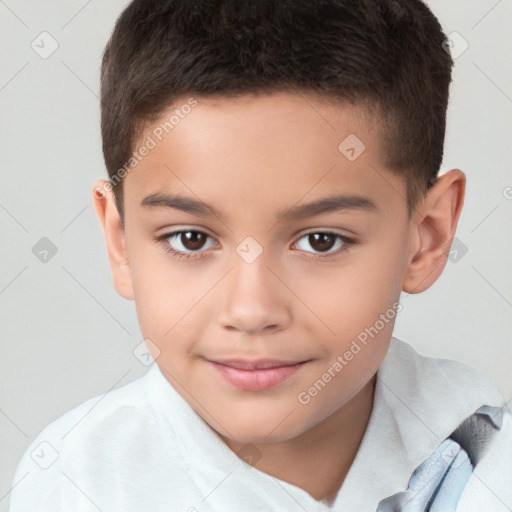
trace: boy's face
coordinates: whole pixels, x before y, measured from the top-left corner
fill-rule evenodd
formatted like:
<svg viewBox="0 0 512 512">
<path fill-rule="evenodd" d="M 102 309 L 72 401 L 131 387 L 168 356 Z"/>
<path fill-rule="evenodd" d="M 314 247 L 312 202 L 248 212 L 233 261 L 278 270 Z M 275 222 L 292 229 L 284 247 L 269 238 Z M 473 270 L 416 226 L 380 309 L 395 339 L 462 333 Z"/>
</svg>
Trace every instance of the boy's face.
<svg viewBox="0 0 512 512">
<path fill-rule="evenodd" d="M 387 351 L 406 268 L 411 258 L 410 228 L 404 181 L 383 167 L 378 132 L 351 107 L 322 102 L 310 95 L 283 94 L 233 99 L 203 99 L 166 134 L 155 123 L 141 138 L 135 150 L 151 140 L 157 144 L 124 179 L 125 231 L 127 266 L 114 271 L 117 290 L 126 298 L 135 300 L 142 333 L 158 348 L 156 362 L 176 389 L 204 420 L 225 437 L 243 442 L 270 442 L 291 439 L 320 423 L 367 386 Z M 237 370 L 214 363 L 231 359 L 255 361 L 270 359 L 290 364 L 303 362 L 293 370 Z M 204 207 L 205 214 L 164 206 L 166 194 L 208 204 L 217 214 Z M 341 195 L 341 208 L 305 211 L 303 216 L 294 216 L 304 205 Z M 174 113 L 174 108 L 161 117 L 164 123 Z M 159 206 L 151 205 L 150 198 L 160 197 Z M 173 255 L 166 247 L 189 254 Z"/>
</svg>

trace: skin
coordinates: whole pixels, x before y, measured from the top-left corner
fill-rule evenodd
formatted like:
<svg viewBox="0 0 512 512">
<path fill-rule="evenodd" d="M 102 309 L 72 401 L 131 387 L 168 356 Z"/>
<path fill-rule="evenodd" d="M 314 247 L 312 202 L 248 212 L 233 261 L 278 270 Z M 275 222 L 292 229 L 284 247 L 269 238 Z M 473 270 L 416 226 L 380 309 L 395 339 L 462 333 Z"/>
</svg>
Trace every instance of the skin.
<svg viewBox="0 0 512 512">
<path fill-rule="evenodd" d="M 377 127 L 353 106 L 334 103 L 311 94 L 278 93 L 230 98 L 198 98 L 198 105 L 124 177 L 125 228 L 104 179 L 93 185 L 96 212 L 103 227 L 115 286 L 121 297 L 135 301 L 142 333 L 159 349 L 151 349 L 163 374 L 188 403 L 235 453 L 249 443 L 261 453 L 253 465 L 258 469 L 300 487 L 317 499 L 334 500 L 358 449 L 372 410 L 376 373 L 388 349 L 394 323 L 393 319 L 306 405 L 297 400 L 300 393 L 308 390 L 363 331 L 372 325 L 398 301 L 402 290 L 416 294 L 430 287 L 442 273 L 463 203 L 466 176 L 457 168 L 442 175 L 409 216 L 404 180 L 384 166 Z M 220 376 L 208 361 L 232 357 L 310 361 L 285 382 L 268 390 L 250 391 L 237 388 Z M 275 213 L 335 194 L 367 198 L 375 208 L 346 208 L 292 221 L 289 215 L 276 222 Z M 174 193 L 201 200 L 223 214 L 202 216 L 163 206 L 141 207 L 142 199 L 153 193 Z M 365 143 L 365 151 L 354 161 L 349 161 L 337 147 L 351 133 Z M 250 264 L 235 251 L 248 235 L 256 240 L 263 252 Z M 154 237 L 180 230 L 206 233 L 203 243 L 190 244 L 182 235 L 157 242 Z M 327 232 L 343 235 L 354 241 L 349 243 L 335 237 L 323 247 L 306 234 Z M 181 259 L 163 249 L 165 243 L 193 255 L 192 259 Z M 158 122 L 141 135 L 139 147 Z M 161 116 L 168 120 L 171 110 Z"/>
</svg>

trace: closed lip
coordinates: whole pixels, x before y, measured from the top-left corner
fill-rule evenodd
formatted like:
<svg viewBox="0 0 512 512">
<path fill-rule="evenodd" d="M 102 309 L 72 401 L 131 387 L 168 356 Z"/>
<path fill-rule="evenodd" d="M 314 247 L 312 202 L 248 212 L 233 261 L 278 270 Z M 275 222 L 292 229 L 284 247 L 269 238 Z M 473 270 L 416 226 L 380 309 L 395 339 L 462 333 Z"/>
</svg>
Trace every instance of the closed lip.
<svg viewBox="0 0 512 512">
<path fill-rule="evenodd" d="M 211 360 L 209 361 L 211 362 L 227 366 L 238 369 L 247 370 L 257 370 L 289 366 L 294 366 L 308 361 L 288 361 L 272 359 L 266 359 L 252 360 L 236 358 L 231 359 Z"/>
</svg>

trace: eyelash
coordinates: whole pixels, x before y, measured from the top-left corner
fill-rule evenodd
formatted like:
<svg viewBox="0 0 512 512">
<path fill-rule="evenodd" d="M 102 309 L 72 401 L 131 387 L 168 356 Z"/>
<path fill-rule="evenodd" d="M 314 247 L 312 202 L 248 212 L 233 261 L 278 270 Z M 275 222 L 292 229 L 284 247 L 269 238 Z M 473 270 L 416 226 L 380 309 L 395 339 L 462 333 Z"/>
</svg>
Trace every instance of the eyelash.
<svg viewBox="0 0 512 512">
<path fill-rule="evenodd" d="M 157 236 L 153 238 L 162 246 L 164 250 L 180 260 L 183 258 L 186 260 L 197 259 L 201 257 L 201 253 L 206 251 L 200 251 L 189 253 L 187 253 L 173 249 L 169 244 L 167 240 L 174 236 L 189 232 L 200 233 L 205 235 L 210 238 L 208 234 L 198 230 L 188 229 L 184 230 L 179 230 Z M 342 247 L 332 253 L 323 254 L 318 252 L 314 257 L 316 259 L 322 259 L 334 257 L 350 249 L 350 247 L 356 244 L 355 240 L 335 232 L 325 231 L 311 231 L 301 235 L 294 244 L 303 238 L 313 234 L 324 234 L 336 236 L 336 240 L 341 240 L 343 243 Z"/>
</svg>

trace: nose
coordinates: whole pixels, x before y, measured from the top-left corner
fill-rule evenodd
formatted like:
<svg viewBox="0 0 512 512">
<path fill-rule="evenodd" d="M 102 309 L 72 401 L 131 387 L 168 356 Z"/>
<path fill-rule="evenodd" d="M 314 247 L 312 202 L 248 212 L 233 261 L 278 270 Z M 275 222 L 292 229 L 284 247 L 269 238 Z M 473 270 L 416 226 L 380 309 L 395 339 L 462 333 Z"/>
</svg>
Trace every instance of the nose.
<svg viewBox="0 0 512 512">
<path fill-rule="evenodd" d="M 242 331 L 249 334 L 260 334 L 278 331 L 288 327 L 292 318 L 290 307 L 291 294 L 276 275 L 276 270 L 268 268 L 266 259 L 261 255 L 255 262 L 248 263 L 241 259 L 234 262 L 234 267 L 225 280 L 225 287 L 222 291 L 221 308 L 219 314 L 219 321 L 224 329 Z"/>
</svg>

